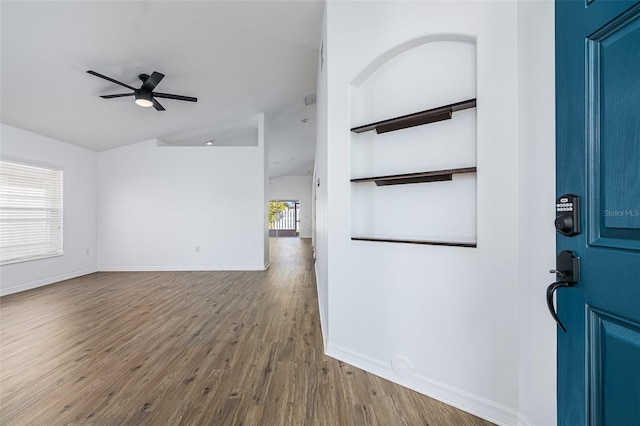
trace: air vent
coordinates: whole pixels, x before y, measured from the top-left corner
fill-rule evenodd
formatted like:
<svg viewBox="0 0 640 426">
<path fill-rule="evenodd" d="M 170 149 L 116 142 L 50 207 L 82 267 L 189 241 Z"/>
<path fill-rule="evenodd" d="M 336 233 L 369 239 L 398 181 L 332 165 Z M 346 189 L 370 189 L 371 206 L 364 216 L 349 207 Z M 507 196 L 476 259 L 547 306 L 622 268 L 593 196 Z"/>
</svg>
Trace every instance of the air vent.
<svg viewBox="0 0 640 426">
<path fill-rule="evenodd" d="M 315 93 L 305 97 L 305 106 L 308 106 L 316 103 L 316 95 Z"/>
</svg>

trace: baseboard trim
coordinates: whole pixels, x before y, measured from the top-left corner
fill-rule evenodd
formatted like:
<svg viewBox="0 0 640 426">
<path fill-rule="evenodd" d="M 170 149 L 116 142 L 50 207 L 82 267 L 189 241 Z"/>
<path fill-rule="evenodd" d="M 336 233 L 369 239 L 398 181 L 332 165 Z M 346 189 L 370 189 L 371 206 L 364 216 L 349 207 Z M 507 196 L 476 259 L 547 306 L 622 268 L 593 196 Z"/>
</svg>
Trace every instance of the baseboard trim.
<svg viewBox="0 0 640 426">
<path fill-rule="evenodd" d="M 62 281 L 97 272 L 97 268 L 89 268 L 68 273 L 31 282 L 8 288 L 0 288 L 0 296 L 3 296 L 37 288 L 56 283 Z"/>
<path fill-rule="evenodd" d="M 264 265 L 222 265 L 190 266 L 168 266 L 164 265 L 158 266 L 136 266 L 106 265 L 102 265 L 98 267 L 98 271 L 103 272 L 162 272 L 185 271 L 265 271 Z"/>
<path fill-rule="evenodd" d="M 535 426 L 535 423 L 530 420 L 525 416 L 523 414 L 519 414 L 518 416 L 518 420 L 517 425 L 520 426 Z"/>
<path fill-rule="evenodd" d="M 502 405 L 465 391 L 431 379 L 418 373 L 406 379 L 401 379 L 395 374 L 390 365 L 378 360 L 329 343 L 327 347 L 326 354 L 331 357 L 347 363 L 405 387 L 467 412 L 499 425 L 514 425 L 521 418 L 514 410 Z"/>
</svg>

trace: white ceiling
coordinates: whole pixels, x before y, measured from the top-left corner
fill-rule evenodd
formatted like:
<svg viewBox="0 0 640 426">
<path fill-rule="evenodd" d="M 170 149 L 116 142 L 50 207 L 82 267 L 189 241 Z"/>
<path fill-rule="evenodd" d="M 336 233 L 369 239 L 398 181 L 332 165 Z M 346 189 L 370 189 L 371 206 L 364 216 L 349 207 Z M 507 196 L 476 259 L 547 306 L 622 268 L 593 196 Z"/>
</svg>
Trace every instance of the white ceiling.
<svg viewBox="0 0 640 426">
<path fill-rule="evenodd" d="M 213 139 L 217 145 L 242 145 L 256 130 L 251 118 L 264 111 L 271 129 L 269 151 L 271 176 L 311 173 L 315 148 L 315 106 L 305 106 L 304 97 L 315 92 L 318 52 L 323 5 L 323 0 L 269 1 L 7 1 L 0 2 L 1 34 L 1 121 L 6 124 L 51 137 L 96 151 L 100 151 L 157 137 L 170 144 L 197 145 Z M 156 91 L 198 97 L 198 103 L 159 99 L 166 111 L 137 107 L 131 97 L 104 100 L 99 95 L 129 92 L 124 88 L 88 74 L 86 70 L 92 70 L 139 88 L 138 74 L 156 71 L 166 74 Z"/>
</svg>

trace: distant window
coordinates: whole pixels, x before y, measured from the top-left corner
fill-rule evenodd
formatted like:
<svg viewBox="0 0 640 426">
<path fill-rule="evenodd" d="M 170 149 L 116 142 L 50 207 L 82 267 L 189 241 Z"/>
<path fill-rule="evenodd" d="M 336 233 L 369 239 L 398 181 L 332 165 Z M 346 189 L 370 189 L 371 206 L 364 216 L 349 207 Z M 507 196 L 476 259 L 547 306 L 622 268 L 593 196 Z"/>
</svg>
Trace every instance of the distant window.
<svg viewBox="0 0 640 426">
<path fill-rule="evenodd" d="M 0 265 L 62 255 L 63 251 L 63 170 L 0 160 Z"/>
</svg>

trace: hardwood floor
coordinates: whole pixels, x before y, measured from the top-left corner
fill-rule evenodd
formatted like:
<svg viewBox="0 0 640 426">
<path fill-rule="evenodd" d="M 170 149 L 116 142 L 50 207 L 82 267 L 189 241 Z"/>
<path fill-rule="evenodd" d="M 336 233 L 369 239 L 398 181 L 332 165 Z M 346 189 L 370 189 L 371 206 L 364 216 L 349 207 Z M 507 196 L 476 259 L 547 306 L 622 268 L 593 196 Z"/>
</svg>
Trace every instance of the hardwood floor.
<svg viewBox="0 0 640 426">
<path fill-rule="evenodd" d="M 0 425 L 122 425 L 177 425 L 489 425 L 485 421 L 323 355 L 314 275 L 309 240 L 271 239 L 271 268 L 265 272 L 154 272 L 98 273 L 0 298 L 1 342 Z"/>
</svg>

